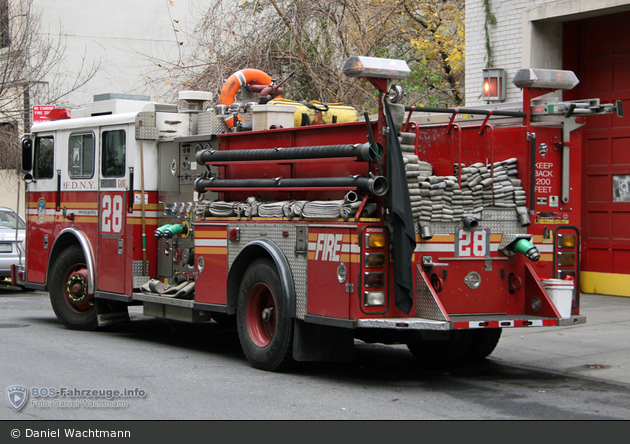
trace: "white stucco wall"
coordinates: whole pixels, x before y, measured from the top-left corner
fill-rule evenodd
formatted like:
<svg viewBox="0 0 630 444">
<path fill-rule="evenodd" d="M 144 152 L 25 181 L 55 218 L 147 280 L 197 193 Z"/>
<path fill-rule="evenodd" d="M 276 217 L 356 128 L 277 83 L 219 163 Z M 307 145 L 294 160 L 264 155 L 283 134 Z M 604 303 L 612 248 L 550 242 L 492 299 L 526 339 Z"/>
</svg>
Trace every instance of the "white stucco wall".
<svg viewBox="0 0 630 444">
<path fill-rule="evenodd" d="M 42 13 L 42 31 L 56 37 L 60 32 L 67 35 L 66 57 L 60 71 L 71 73 L 79 69 L 85 56 L 85 68 L 89 69 L 94 63 L 101 63 L 101 67 L 94 78 L 78 91 L 70 95 L 68 100 L 73 108 L 90 101 L 95 94 L 110 93 L 124 93 L 149 95 L 155 98 L 157 91 L 146 86 L 144 80 L 147 76 L 151 77 L 156 70 L 146 56 L 164 60 L 164 65 L 178 61 L 180 52 L 188 49 L 188 30 L 193 28 L 196 23 L 198 1 L 182 0 L 172 0 L 172 7 L 167 0 L 54 0 L 33 0 L 33 6 Z M 176 34 L 173 25 L 181 31 Z"/>
<path fill-rule="evenodd" d="M 512 79 L 517 70 L 524 67 L 558 69 L 562 69 L 562 22 L 575 20 L 630 10 L 630 0 L 490 0 L 490 7 L 497 19 L 497 23 L 489 26 L 492 55 L 492 67 L 505 69 L 507 73 L 507 101 L 521 101 L 521 91 L 512 85 Z M 486 104 L 480 98 L 482 87 L 482 70 L 486 65 L 486 56 L 484 25 L 485 19 L 483 0 L 466 0 L 466 106 L 472 106 Z"/>
<path fill-rule="evenodd" d="M 3 191 L 0 194 L 0 207 L 7 207 L 16 210 L 21 216 L 25 218 L 25 197 L 24 182 L 19 179 L 18 173 L 14 170 L 0 170 L 0 189 Z M 17 192 L 20 187 L 20 193 Z"/>
</svg>

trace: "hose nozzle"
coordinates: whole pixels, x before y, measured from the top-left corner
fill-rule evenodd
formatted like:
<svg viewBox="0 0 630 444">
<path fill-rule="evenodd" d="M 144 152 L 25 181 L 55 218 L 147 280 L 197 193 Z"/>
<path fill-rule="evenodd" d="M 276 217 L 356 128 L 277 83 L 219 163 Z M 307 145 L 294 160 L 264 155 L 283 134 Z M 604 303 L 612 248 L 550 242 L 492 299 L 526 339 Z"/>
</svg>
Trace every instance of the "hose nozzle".
<svg viewBox="0 0 630 444">
<path fill-rule="evenodd" d="M 430 225 L 426 223 L 420 222 L 420 230 L 421 238 L 424 240 L 430 240 L 433 236 L 433 234 Z"/>
<path fill-rule="evenodd" d="M 168 224 L 157 228 L 154 233 L 154 237 L 158 239 L 162 237 L 169 239 L 177 235 L 184 235 L 188 234 L 188 226 L 180 224 Z"/>
<path fill-rule="evenodd" d="M 169 239 L 177 235 L 184 235 L 188 234 L 188 228 L 186 225 L 180 224 L 172 224 L 174 225 L 169 225 L 165 228 L 164 233 L 164 237 L 168 239 Z"/>
<path fill-rule="evenodd" d="M 520 239 L 515 243 L 513 248 L 515 252 L 520 253 L 524 255 L 529 259 L 534 262 L 538 261 L 540 258 L 540 253 L 535 245 L 532 244 L 529 240 L 525 239 Z"/>
<path fill-rule="evenodd" d="M 463 219 L 464 228 L 469 231 L 472 230 L 476 229 L 479 225 L 479 223 L 477 219 L 471 216 L 465 216 Z"/>
</svg>

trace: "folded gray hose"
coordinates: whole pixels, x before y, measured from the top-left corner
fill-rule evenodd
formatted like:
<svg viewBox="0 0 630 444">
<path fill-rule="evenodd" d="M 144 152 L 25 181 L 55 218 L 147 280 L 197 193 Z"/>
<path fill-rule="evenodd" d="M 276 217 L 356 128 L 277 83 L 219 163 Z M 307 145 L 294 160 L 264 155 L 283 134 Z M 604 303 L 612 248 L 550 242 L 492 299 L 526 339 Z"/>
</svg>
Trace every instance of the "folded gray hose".
<svg viewBox="0 0 630 444">
<path fill-rule="evenodd" d="M 216 217 L 226 217 L 235 215 L 239 217 L 285 217 L 289 218 L 296 217 L 319 218 L 347 218 L 355 215 L 361 203 L 356 192 L 350 190 L 342 200 L 320 201 L 293 200 L 285 201 L 262 201 L 254 197 L 249 197 L 246 201 L 236 202 L 212 201 L 203 201 L 208 215 Z"/>
<path fill-rule="evenodd" d="M 294 211 L 297 216 L 308 218 L 337 218 L 341 217 L 345 219 L 354 215 L 355 215 L 361 204 L 361 202 L 355 202 L 349 203 L 343 200 L 336 200 L 334 201 L 316 201 L 300 202 L 294 205 Z"/>
<path fill-rule="evenodd" d="M 206 206 L 206 213 L 211 216 L 216 217 L 227 217 L 234 216 L 235 212 L 234 207 L 235 203 L 231 202 L 219 201 L 213 201 L 211 202 L 203 201 Z"/>
<path fill-rule="evenodd" d="M 291 200 L 293 201 L 287 201 L 271 202 L 258 205 L 258 215 L 261 217 L 292 217 L 292 205 L 297 201 Z"/>
</svg>

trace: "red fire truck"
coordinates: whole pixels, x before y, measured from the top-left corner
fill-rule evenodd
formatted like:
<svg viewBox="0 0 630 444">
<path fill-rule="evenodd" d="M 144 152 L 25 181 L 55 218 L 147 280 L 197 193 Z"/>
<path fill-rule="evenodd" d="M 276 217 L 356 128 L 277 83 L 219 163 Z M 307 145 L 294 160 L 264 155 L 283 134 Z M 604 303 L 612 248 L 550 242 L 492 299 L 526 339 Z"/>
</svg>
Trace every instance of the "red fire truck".
<svg viewBox="0 0 630 444">
<path fill-rule="evenodd" d="M 48 122 L 37 123 L 23 141 L 23 169 L 26 174 L 27 229 L 25 266 L 14 266 L 13 281 L 28 288 L 49 291 L 52 307 L 60 322 L 70 329 L 88 330 L 129 320 L 128 306 L 142 305 L 144 315 L 185 322 L 235 321 L 244 354 L 255 368 L 283 371 L 300 361 L 335 361 L 351 359 L 355 340 L 404 345 L 423 362 L 453 364 L 483 359 L 493 351 L 504 328 L 575 325 L 586 321 L 579 313 L 579 239 L 581 188 L 581 128 L 587 115 L 620 112 L 620 105 L 600 104 L 598 100 L 563 102 L 557 93 L 578 83 L 571 71 L 520 70 L 513 80 L 524 92 L 522 108 L 441 109 L 415 108 L 400 103 L 403 93 L 397 82 L 410 74 L 405 61 L 352 56 L 342 67 L 346 75 L 367 80 L 379 92 L 378 115 L 374 118 L 343 105 L 283 100 L 281 83 L 255 68 L 239 71 L 228 79 L 215 106 L 209 93 L 184 91 L 177 105 L 157 103 L 138 97 L 106 95 L 69 114 L 62 110 L 53 111 Z"/>
</svg>

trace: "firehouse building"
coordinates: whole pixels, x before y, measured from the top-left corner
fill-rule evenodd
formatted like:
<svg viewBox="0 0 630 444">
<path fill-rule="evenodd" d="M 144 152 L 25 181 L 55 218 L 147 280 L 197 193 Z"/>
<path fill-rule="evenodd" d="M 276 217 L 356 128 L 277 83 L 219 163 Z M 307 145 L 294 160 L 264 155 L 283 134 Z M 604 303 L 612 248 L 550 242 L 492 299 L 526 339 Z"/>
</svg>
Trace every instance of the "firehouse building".
<svg viewBox="0 0 630 444">
<path fill-rule="evenodd" d="M 467 107 L 490 103 L 483 99 L 484 68 L 493 68 L 492 75 L 505 76 L 505 95 L 493 103 L 519 101 L 521 92 L 511 82 L 518 68 L 566 69 L 575 72 L 580 82 L 573 90 L 564 92 L 563 100 L 600 98 L 603 103 L 621 100 L 625 109 L 630 109 L 630 0 L 600 0 L 596 1 L 572 0 L 538 0 L 534 2 L 522 0 L 490 0 L 490 9 L 496 18 L 496 24 L 488 24 L 488 16 L 482 0 L 466 0 L 466 89 Z M 582 163 L 584 174 L 581 206 L 582 220 L 581 288 L 583 292 L 630 296 L 630 117 L 627 112 L 622 119 L 608 114 L 588 119 L 583 135 L 583 154 Z M 490 55 L 487 50 L 485 26 L 489 30 Z"/>
</svg>

